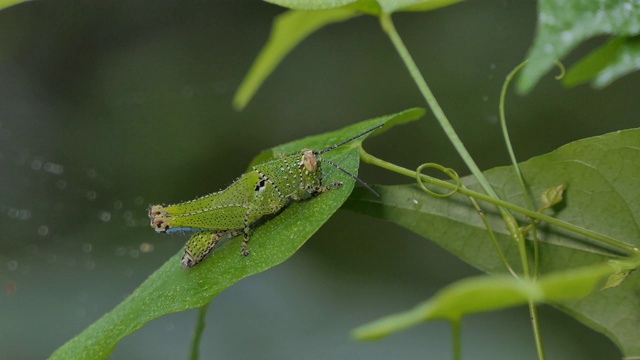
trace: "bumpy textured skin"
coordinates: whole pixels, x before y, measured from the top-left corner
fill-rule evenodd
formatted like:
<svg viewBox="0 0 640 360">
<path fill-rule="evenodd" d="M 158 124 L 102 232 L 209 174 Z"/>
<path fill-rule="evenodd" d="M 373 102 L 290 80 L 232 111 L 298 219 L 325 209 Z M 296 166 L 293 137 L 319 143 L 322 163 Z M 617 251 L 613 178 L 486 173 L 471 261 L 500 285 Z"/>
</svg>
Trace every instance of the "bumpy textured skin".
<svg viewBox="0 0 640 360">
<path fill-rule="evenodd" d="M 208 254 L 224 236 L 232 237 L 243 234 L 242 255 L 248 255 L 247 246 L 252 224 L 265 216 L 277 213 L 291 201 L 301 200 L 341 186 L 339 181 L 324 186 L 321 165 L 321 160 L 316 157 L 317 153 L 304 148 L 300 153 L 286 156 L 253 167 L 252 171 L 244 174 L 224 190 L 182 203 L 170 205 L 153 205 L 148 209 L 152 227 L 159 233 L 166 233 L 192 231 L 196 232 L 187 243 L 181 263 L 183 268 L 188 268 L 196 265 Z"/>
</svg>

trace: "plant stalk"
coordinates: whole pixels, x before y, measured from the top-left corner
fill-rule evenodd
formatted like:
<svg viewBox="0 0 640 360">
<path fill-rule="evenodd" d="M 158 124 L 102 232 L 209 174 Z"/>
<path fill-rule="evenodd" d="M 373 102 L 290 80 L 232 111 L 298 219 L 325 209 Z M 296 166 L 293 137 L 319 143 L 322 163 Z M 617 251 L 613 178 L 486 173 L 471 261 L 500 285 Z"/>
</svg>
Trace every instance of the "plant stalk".
<svg viewBox="0 0 640 360">
<path fill-rule="evenodd" d="M 209 302 L 198 309 L 198 316 L 195 330 L 193 336 L 191 349 L 190 360 L 199 360 L 199 350 L 200 342 L 205 326 L 205 321 L 207 312 L 210 302 Z"/>
<path fill-rule="evenodd" d="M 455 319 L 450 322 L 452 332 L 453 360 L 461 360 L 461 319 Z"/>
<path fill-rule="evenodd" d="M 389 14 L 382 14 L 380 17 L 380 22 L 383 29 L 389 37 L 395 48 L 408 70 L 410 74 L 443 130 L 467 166 L 478 181 L 486 193 L 495 198 L 499 198 L 474 161 L 450 123 L 436 99 L 427 84 L 410 54 L 396 30 Z"/>
</svg>

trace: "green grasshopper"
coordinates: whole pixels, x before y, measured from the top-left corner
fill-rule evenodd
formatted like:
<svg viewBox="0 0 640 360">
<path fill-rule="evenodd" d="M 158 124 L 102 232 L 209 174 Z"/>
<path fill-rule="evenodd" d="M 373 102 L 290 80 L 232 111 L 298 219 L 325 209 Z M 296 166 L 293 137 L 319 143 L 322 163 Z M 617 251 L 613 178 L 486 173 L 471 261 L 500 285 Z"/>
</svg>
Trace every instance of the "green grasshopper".
<svg viewBox="0 0 640 360">
<path fill-rule="evenodd" d="M 181 203 L 170 205 L 153 205 L 149 207 L 150 226 L 160 233 L 195 232 L 186 244 L 181 261 L 182 268 L 186 269 L 195 266 L 209 253 L 222 238 L 243 235 L 241 250 L 243 256 L 249 255 L 247 248 L 252 227 L 264 217 L 277 214 L 292 201 L 300 201 L 343 186 L 342 182 L 332 182 L 325 185 L 321 164 L 326 163 L 347 174 L 377 195 L 367 184 L 336 164 L 319 156 L 384 126 L 379 125 L 321 151 L 303 149 L 297 153 L 281 157 L 252 167 L 252 170 L 244 174 L 224 190 Z"/>
</svg>

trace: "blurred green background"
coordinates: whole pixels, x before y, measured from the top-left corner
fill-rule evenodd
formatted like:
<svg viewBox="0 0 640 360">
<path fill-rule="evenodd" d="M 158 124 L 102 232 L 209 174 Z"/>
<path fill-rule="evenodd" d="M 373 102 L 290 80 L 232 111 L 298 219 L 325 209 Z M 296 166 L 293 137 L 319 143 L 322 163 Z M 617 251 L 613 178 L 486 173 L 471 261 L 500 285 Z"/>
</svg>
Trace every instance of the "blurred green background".
<svg viewBox="0 0 640 360">
<path fill-rule="evenodd" d="M 286 58 L 243 113 L 233 111 L 230 104 L 234 92 L 269 34 L 272 18 L 284 10 L 260 1 L 109 1 L 42 1 L 21 4 L 0 12 L 0 359 L 42 359 L 120 302 L 185 243 L 186 236 L 158 236 L 147 226 L 146 207 L 151 203 L 178 202 L 221 189 L 233 181 L 260 150 L 307 135 L 336 129 L 354 122 L 425 104 L 374 17 L 363 17 L 327 27 L 306 40 Z M 397 227 L 340 210 L 289 262 L 240 282 L 212 301 L 202 342 L 203 359 L 329 359 L 450 358 L 450 335 L 447 323 L 426 324 L 372 344 L 350 341 L 348 330 L 382 315 L 405 309 L 433 295 L 442 285 L 479 272 L 424 239 Z M 535 3 L 516 0 L 484 0 L 464 3 L 433 12 L 395 15 L 395 24 L 448 116 L 483 170 L 508 163 L 497 120 L 498 95 L 505 75 L 525 57 L 535 30 Z M 640 78 L 636 73 L 599 92 L 586 87 L 566 90 L 549 75 L 526 98 L 510 93 L 507 102 L 508 120 L 516 153 L 523 160 L 581 138 L 638 125 L 637 91 Z M 469 359 L 536 358 L 526 308 L 469 317 L 463 321 L 463 357 Z M 366 148 L 373 154 L 407 167 L 435 161 L 468 173 L 430 114 L 423 119 L 367 141 Z M 186 359 L 197 312 L 189 311 L 155 320 L 119 344 L 111 359 Z M 610 341 L 551 307 L 541 307 L 542 333 L 550 359 L 603 359 L 621 356 Z M 407 183 L 411 180 L 363 165 L 360 176 L 371 184 Z M 595 39 L 576 50 L 566 61 L 570 63 L 605 39 Z"/>
</svg>

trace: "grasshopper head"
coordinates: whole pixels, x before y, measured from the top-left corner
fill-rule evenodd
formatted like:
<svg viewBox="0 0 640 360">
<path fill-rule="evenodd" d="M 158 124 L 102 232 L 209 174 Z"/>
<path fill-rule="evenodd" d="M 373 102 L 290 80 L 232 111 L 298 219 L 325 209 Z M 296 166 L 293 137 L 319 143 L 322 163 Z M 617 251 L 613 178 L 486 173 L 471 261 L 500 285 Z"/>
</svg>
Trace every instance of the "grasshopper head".
<svg viewBox="0 0 640 360">
<path fill-rule="evenodd" d="M 155 229 L 156 232 L 161 233 L 165 233 L 170 227 L 170 220 L 169 222 L 170 217 L 166 210 L 166 205 L 154 205 L 149 207 L 149 213 L 150 223 L 151 227 Z"/>
<path fill-rule="evenodd" d="M 316 156 L 317 154 L 315 151 L 307 149 L 303 149 L 302 152 L 302 156 L 300 165 L 304 166 L 305 170 L 310 173 L 315 173 L 317 169 L 317 160 Z"/>
</svg>

